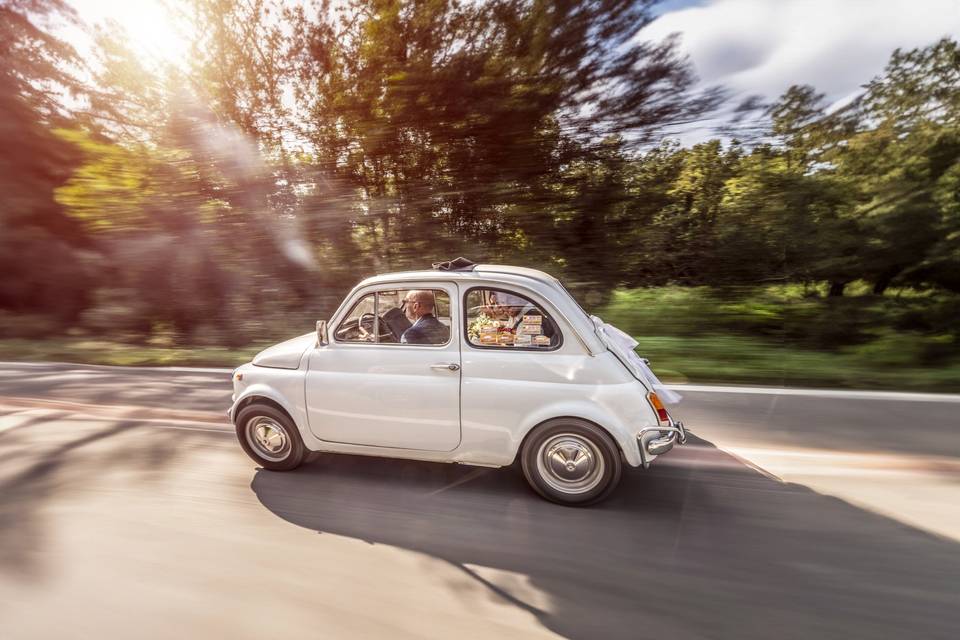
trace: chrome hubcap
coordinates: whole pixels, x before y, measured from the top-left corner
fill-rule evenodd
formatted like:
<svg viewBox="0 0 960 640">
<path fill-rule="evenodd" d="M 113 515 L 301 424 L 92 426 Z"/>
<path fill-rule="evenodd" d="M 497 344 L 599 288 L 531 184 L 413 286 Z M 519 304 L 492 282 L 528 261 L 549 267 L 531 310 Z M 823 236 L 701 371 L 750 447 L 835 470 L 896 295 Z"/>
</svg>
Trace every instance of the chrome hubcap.
<svg viewBox="0 0 960 640">
<path fill-rule="evenodd" d="M 537 457 L 537 465 L 541 477 L 549 486 L 558 491 L 569 494 L 581 494 L 592 490 L 602 481 L 605 465 L 602 455 L 596 446 L 586 438 L 573 434 L 559 434 L 547 439 L 540 447 Z"/>
<path fill-rule="evenodd" d="M 280 461 L 288 456 L 290 448 L 288 434 L 283 426 L 271 418 L 264 416 L 252 418 L 248 423 L 246 429 L 246 438 L 251 447 L 263 458 L 273 461 Z"/>
</svg>

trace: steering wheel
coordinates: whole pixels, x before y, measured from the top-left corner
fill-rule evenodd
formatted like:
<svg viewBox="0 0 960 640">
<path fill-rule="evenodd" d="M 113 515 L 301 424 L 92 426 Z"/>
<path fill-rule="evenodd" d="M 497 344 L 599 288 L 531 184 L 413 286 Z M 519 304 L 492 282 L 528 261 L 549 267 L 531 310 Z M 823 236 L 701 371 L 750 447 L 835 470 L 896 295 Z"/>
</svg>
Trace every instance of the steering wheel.
<svg viewBox="0 0 960 640">
<path fill-rule="evenodd" d="M 364 341 L 371 342 L 375 342 L 375 336 L 373 331 L 375 324 L 376 314 L 369 312 L 365 312 L 358 319 L 357 327 L 359 334 L 359 338 Z"/>
</svg>

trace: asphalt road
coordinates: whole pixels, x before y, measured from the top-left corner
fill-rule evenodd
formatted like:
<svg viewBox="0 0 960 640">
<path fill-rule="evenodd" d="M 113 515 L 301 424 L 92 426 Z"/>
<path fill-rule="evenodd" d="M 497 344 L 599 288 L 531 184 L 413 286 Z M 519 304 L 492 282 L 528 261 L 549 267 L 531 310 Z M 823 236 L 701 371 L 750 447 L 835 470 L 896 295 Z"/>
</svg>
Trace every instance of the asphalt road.
<svg viewBox="0 0 960 640">
<path fill-rule="evenodd" d="M 568 509 L 544 502 L 529 492 L 519 472 L 344 456 L 320 456 L 295 473 L 279 474 L 259 470 L 240 450 L 222 413 L 230 395 L 228 375 L 220 372 L 143 370 L 56 365 L 0 365 L 0 635 L 4 638 L 189 638 L 340 637 L 441 638 L 537 637 L 608 638 L 955 638 L 960 621 L 960 397 L 772 391 L 761 389 L 687 388 L 679 413 L 696 432 L 690 444 L 658 460 L 650 470 L 629 471 L 614 499 L 591 509 Z"/>
</svg>

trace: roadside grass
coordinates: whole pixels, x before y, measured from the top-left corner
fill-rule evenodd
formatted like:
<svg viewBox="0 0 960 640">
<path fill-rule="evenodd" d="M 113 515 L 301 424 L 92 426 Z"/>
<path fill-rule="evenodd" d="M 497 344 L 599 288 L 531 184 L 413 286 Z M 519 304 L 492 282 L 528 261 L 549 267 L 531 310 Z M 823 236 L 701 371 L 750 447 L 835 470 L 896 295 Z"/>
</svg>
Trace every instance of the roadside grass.
<svg viewBox="0 0 960 640">
<path fill-rule="evenodd" d="M 249 361 L 254 355 L 270 344 L 253 345 L 238 349 L 210 346 L 184 347 L 167 347 L 131 344 L 100 339 L 69 338 L 45 339 L 0 339 L 0 359 L 18 361 L 44 361 L 126 366 L 190 366 L 233 367 Z"/>
<path fill-rule="evenodd" d="M 804 287 L 799 285 L 761 287 L 733 292 L 694 287 L 660 287 L 660 288 L 617 290 L 602 308 L 590 310 L 638 339 L 638 353 L 650 359 L 653 368 L 664 381 L 960 392 L 960 296 L 901 290 L 877 297 L 855 283 L 849 289 L 854 294 L 843 298 L 824 298 L 823 287 Z M 21 338 L 0 338 L 0 360 L 59 361 L 124 366 L 236 366 L 248 361 L 261 349 L 301 331 L 290 330 L 289 335 L 264 336 L 264 339 L 239 348 L 177 345 L 168 334 L 160 333 L 146 340 L 132 338 L 108 340 L 102 337 L 64 334 L 56 338 L 43 337 L 52 333 L 31 322 L 38 329 L 33 333 L 20 332 Z M 270 329 L 276 335 L 285 333 L 278 326 Z"/>
<path fill-rule="evenodd" d="M 908 290 L 873 296 L 866 285 L 855 282 L 848 288 L 853 295 L 827 299 L 824 286 L 779 285 L 739 290 L 723 290 L 689 287 L 665 287 L 616 291 L 597 315 L 635 337 L 639 341 L 638 352 L 651 360 L 652 367 L 664 380 L 834 387 L 960 391 L 960 325 L 960 296 Z"/>
<path fill-rule="evenodd" d="M 724 335 L 709 335 L 700 337 L 638 336 L 637 352 L 650 360 L 652 368 L 666 382 L 685 382 L 757 384 L 767 386 L 806 386 L 869 389 L 918 390 L 950 392 L 960 391 L 960 361 L 929 367 L 882 364 L 864 358 L 857 352 L 827 353 L 780 345 L 764 340 Z"/>
</svg>

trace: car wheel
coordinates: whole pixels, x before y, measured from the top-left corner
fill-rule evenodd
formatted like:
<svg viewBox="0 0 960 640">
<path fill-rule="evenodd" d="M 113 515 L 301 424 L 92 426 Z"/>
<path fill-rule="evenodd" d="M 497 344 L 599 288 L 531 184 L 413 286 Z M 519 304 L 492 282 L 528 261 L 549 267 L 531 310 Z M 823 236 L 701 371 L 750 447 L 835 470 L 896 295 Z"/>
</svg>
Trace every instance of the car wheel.
<svg viewBox="0 0 960 640">
<path fill-rule="evenodd" d="M 287 471 L 299 467 L 305 459 L 308 452 L 294 423 L 285 413 L 271 406 L 263 404 L 251 404 L 238 413 L 236 421 L 236 431 L 241 446 L 249 457 L 266 469 L 277 471 Z"/>
<path fill-rule="evenodd" d="M 621 457 L 617 445 L 602 428 L 583 420 L 563 418 L 549 421 L 541 425 L 526 439 L 521 452 L 522 469 L 530 486 L 543 497 L 556 503 L 573 506 L 584 506 L 598 502 L 609 496 L 619 483 L 622 472 Z"/>
</svg>

